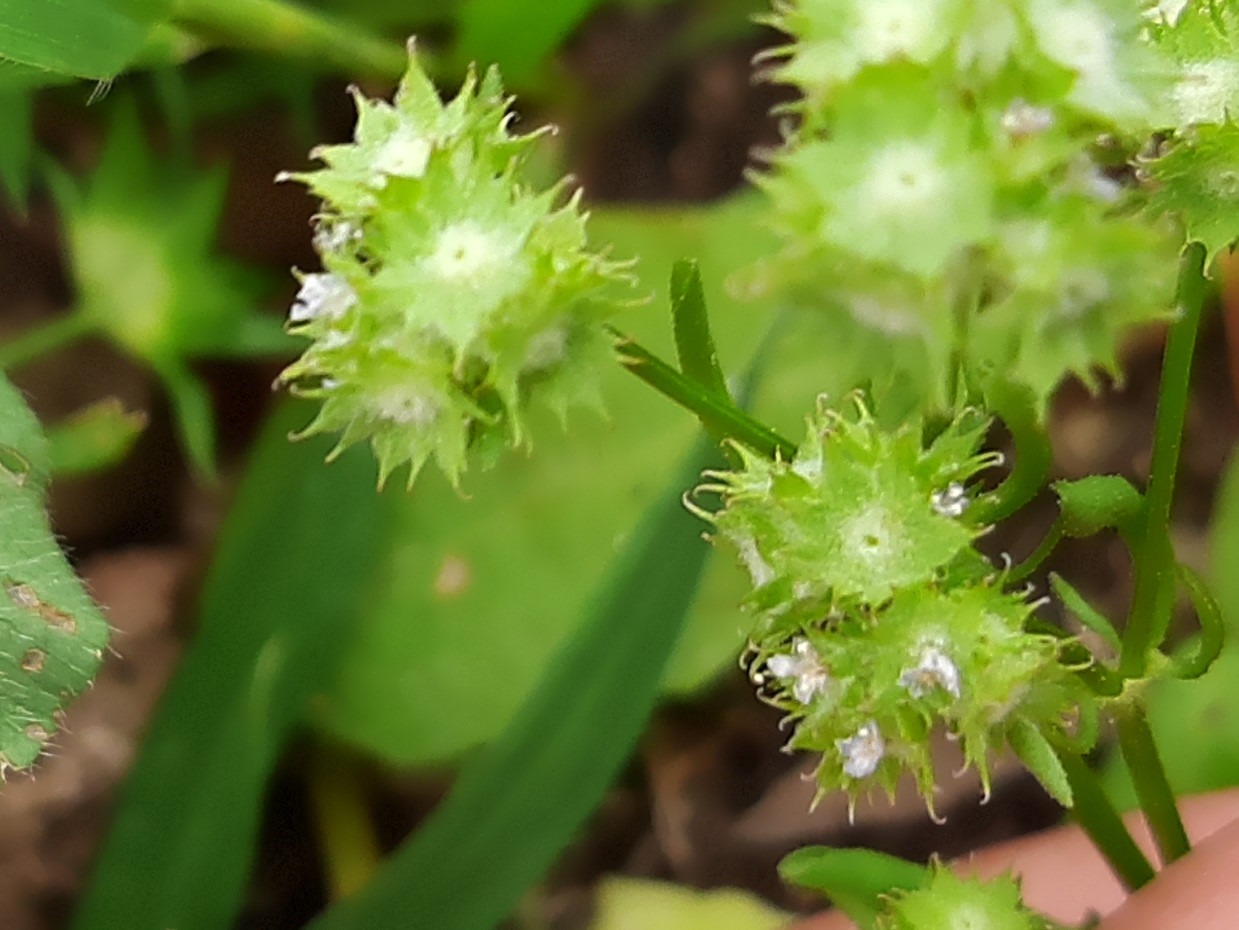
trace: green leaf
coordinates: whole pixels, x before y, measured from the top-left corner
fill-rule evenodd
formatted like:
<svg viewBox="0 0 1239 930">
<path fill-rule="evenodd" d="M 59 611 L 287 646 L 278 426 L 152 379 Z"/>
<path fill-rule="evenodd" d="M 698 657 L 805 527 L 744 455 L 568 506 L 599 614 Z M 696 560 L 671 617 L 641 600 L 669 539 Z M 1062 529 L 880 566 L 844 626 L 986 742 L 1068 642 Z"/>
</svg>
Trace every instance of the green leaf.
<svg viewBox="0 0 1239 930">
<path fill-rule="evenodd" d="M 90 405 L 51 427 L 48 432 L 51 468 L 56 475 L 75 475 L 110 467 L 123 459 L 146 426 L 147 418 L 145 413 L 126 411 L 118 398 L 108 398 Z"/>
<path fill-rule="evenodd" d="M 167 15 L 171 0 L 0 0 L 0 56 L 28 66 L 88 78 L 108 79 L 122 71 L 141 48 L 150 29 Z"/>
<path fill-rule="evenodd" d="M 1051 573 L 1049 577 L 1051 588 L 1063 603 L 1064 607 L 1085 627 L 1099 635 L 1102 639 L 1117 655 L 1121 650 L 1121 638 L 1109 620 L 1095 608 L 1073 587 L 1059 575 Z"/>
<path fill-rule="evenodd" d="M 1166 154 L 1146 164 L 1147 173 L 1157 186 L 1150 196 L 1150 208 L 1156 212 L 1175 216 L 1182 222 L 1188 241 L 1198 241 L 1206 247 L 1206 268 L 1218 252 L 1228 249 L 1239 235 L 1239 125 L 1229 122 L 1220 125 L 1202 125 L 1168 143 Z"/>
<path fill-rule="evenodd" d="M 9 769 L 23 769 L 35 762 L 59 727 L 58 717 L 69 701 L 90 683 L 97 671 L 108 636 L 107 623 L 82 586 L 56 542 L 44 508 L 48 467 L 46 442 L 36 420 L 19 393 L 7 380 L 0 376 L 0 524 L 5 528 L 0 537 L 0 716 L 0 778 Z"/>
<path fill-rule="evenodd" d="M 725 377 L 720 367 L 717 352 L 710 330 L 710 325 L 700 272 L 695 262 L 679 260 L 673 267 L 670 285 L 673 327 L 681 371 L 707 389 L 725 399 L 730 399 Z"/>
<path fill-rule="evenodd" d="M 1054 482 L 1052 486 L 1060 500 L 1060 523 L 1064 535 L 1074 538 L 1088 537 L 1108 528 L 1116 528 L 1122 531 L 1128 530 L 1141 513 L 1143 505 L 1142 495 L 1127 479 L 1117 475 L 1092 475 L 1078 480 Z"/>
<path fill-rule="evenodd" d="M 1028 720 L 1018 719 L 1010 727 L 1007 734 L 1009 745 L 1023 764 L 1037 779 L 1051 796 L 1065 807 L 1072 807 L 1073 797 L 1067 774 L 1056 751 L 1038 727 Z"/>
<path fill-rule="evenodd" d="M 791 915 L 773 908 L 751 893 L 727 888 L 703 891 L 668 882 L 616 876 L 606 878 L 598 885 L 595 915 L 589 930 L 752 930 L 778 930 L 786 927 Z"/>
<path fill-rule="evenodd" d="M 498 64 L 509 84 L 514 86 L 529 82 L 540 65 L 556 50 L 597 4 L 599 0 L 558 0 L 550 3 L 539 0 L 467 0 L 460 9 L 457 54 L 461 60 Z"/>
<path fill-rule="evenodd" d="M 0 182 L 12 203 L 19 211 L 24 211 L 34 153 L 31 94 L 23 89 L 0 89 Z"/>
<path fill-rule="evenodd" d="M 825 894 L 863 930 L 873 930 L 878 916 L 883 909 L 882 898 L 893 891 L 920 889 L 929 879 L 929 873 L 924 867 L 889 855 L 862 848 L 843 849 L 815 846 L 800 849 L 786 856 L 779 864 L 779 873 L 786 882 Z"/>
<path fill-rule="evenodd" d="M 382 498 L 374 492 L 375 468 L 364 451 L 343 456 L 329 468 L 321 463 L 328 446 L 320 442 L 288 443 L 287 433 L 306 413 L 303 405 L 287 405 L 276 413 L 260 439 L 225 528 L 202 596 L 197 634 L 157 712 L 122 798 L 89 888 L 73 926 L 81 930 L 119 927 L 218 930 L 230 926 L 245 890 L 267 782 L 280 751 L 313 695 L 326 687 L 352 630 L 358 601 L 386 534 Z"/>
<path fill-rule="evenodd" d="M 701 440 L 673 476 L 619 555 L 586 620 L 549 665 L 543 679 L 504 733 L 460 776 L 450 796 L 361 893 L 339 904 L 310 926 L 316 930 L 434 927 L 438 930 L 474 930 L 495 925 L 514 908 L 522 892 L 547 869 L 610 784 L 633 745 L 656 698 L 665 665 L 691 606 L 708 550 L 695 519 L 681 506 L 680 493 L 716 457 L 709 443 Z M 487 691 L 487 685 L 466 666 L 459 670 L 478 690 Z"/>
</svg>

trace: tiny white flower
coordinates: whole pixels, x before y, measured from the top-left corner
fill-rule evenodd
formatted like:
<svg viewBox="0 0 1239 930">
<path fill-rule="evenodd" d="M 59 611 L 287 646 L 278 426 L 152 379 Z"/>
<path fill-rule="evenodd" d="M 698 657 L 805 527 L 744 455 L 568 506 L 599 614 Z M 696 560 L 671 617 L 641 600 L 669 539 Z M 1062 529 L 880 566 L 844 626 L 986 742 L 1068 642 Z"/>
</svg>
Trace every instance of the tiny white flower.
<svg viewBox="0 0 1239 930">
<path fill-rule="evenodd" d="M 914 698 L 921 698 L 933 688 L 940 688 L 958 699 L 961 694 L 961 678 L 959 669 L 938 643 L 926 643 L 921 648 L 917 665 L 904 670 L 900 675 L 899 682 Z"/>
<path fill-rule="evenodd" d="M 339 252 L 351 243 L 355 242 L 361 238 L 361 229 L 354 223 L 347 220 L 336 219 L 320 221 L 314 230 L 313 241 L 316 250 L 321 254 Z"/>
<path fill-rule="evenodd" d="M 951 482 L 946 489 L 934 492 L 931 496 L 931 506 L 935 512 L 942 516 L 956 518 L 962 516 L 969 503 L 964 487 L 958 482 Z"/>
<path fill-rule="evenodd" d="M 1032 105 L 1021 99 L 1017 99 L 1008 106 L 1001 119 L 1002 129 L 1013 138 L 1023 138 L 1039 134 L 1049 130 L 1053 126 L 1054 114 L 1049 108 Z"/>
<path fill-rule="evenodd" d="M 866 778 L 876 771 L 885 754 L 885 742 L 875 721 L 869 721 L 858 729 L 854 735 L 836 742 L 837 747 L 843 758 L 843 770 L 845 774 L 854 779 Z"/>
<path fill-rule="evenodd" d="M 314 273 L 302 276 L 301 286 L 289 313 L 289 322 L 298 323 L 319 319 L 339 320 L 357 301 L 357 295 L 345 279 L 333 273 Z"/>
<path fill-rule="evenodd" d="M 830 683 L 830 676 L 815 648 L 808 640 L 802 637 L 798 637 L 793 641 L 791 654 L 776 654 L 766 660 L 766 669 L 776 678 L 793 681 L 792 693 L 796 700 L 805 705 L 809 704 L 817 694 L 824 693 Z"/>
</svg>

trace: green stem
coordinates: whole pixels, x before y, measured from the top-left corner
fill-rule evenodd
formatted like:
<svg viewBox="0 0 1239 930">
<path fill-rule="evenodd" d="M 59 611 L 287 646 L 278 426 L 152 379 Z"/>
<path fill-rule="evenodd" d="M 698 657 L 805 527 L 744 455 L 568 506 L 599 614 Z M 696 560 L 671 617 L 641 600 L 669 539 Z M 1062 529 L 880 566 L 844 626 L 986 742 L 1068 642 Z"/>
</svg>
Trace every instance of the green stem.
<svg viewBox="0 0 1239 930">
<path fill-rule="evenodd" d="M 94 320 L 78 312 L 70 312 L 26 330 L 12 340 L 0 345 L 0 370 L 9 371 L 19 368 L 92 332 L 97 327 Z"/>
<path fill-rule="evenodd" d="M 1145 520 L 1139 549 L 1135 554 L 1133 603 L 1123 638 L 1120 671 L 1127 678 L 1138 678 L 1145 674 L 1149 652 L 1161 643 L 1169 617 L 1164 607 L 1169 601 L 1165 590 L 1176 585 L 1175 561 L 1169 535 L 1169 520 L 1186 411 L 1193 354 L 1207 287 L 1204 275 L 1205 249 L 1200 243 L 1189 244 L 1182 257 L 1177 296 L 1180 317 L 1170 326 L 1163 359 L 1148 488 L 1145 497 Z"/>
<path fill-rule="evenodd" d="M 381 857 L 378 842 L 371 825 L 370 815 L 355 772 L 348 761 L 322 748 L 316 748 L 310 756 L 306 775 L 311 807 L 314 813 L 324 860 L 330 898 L 334 901 L 350 896 L 368 883 L 378 868 Z"/>
<path fill-rule="evenodd" d="M 1035 497 L 1044 485 L 1052 463 L 1052 451 L 1040 419 L 1036 403 L 1028 390 L 999 380 L 987 388 L 985 398 L 989 406 L 1004 423 L 1012 437 L 1015 455 L 1015 462 L 1007 478 L 995 489 L 979 497 L 970 509 L 970 518 L 981 524 L 995 524 L 1014 513 Z"/>
<path fill-rule="evenodd" d="M 1130 774 L 1145 817 L 1160 853 L 1163 863 L 1167 864 L 1184 855 L 1190 850 L 1190 844 L 1153 738 L 1142 708 L 1134 707 L 1126 710 L 1117 717 L 1116 724 L 1119 746 Z"/>
<path fill-rule="evenodd" d="M 1007 576 L 1007 583 L 1012 584 L 1022 580 L 1038 568 L 1053 551 L 1063 537 L 1062 522 L 1061 518 L 1056 520 L 1034 551 L 1025 559 L 1011 569 Z"/>
<path fill-rule="evenodd" d="M 172 19 L 177 25 L 227 45 L 283 54 L 294 54 L 303 58 L 322 61 L 339 68 L 359 74 L 396 80 L 403 74 L 407 64 L 407 54 L 400 45 L 372 35 L 347 22 L 279 0 L 175 0 Z"/>
<path fill-rule="evenodd" d="M 682 407 L 695 414 L 708 431 L 731 438 L 770 458 L 780 457 L 789 462 L 796 454 L 797 446 L 757 420 L 726 398 L 721 398 L 710 389 L 683 374 L 619 331 L 609 327 L 620 363 L 643 381 Z"/>
<path fill-rule="evenodd" d="M 1081 756 L 1065 753 L 1060 756 L 1075 800 L 1071 815 L 1081 826 L 1128 890 L 1134 890 L 1150 882 L 1155 874 L 1152 865 L 1134 840 L 1119 814 L 1101 787 L 1097 777 Z"/>
</svg>

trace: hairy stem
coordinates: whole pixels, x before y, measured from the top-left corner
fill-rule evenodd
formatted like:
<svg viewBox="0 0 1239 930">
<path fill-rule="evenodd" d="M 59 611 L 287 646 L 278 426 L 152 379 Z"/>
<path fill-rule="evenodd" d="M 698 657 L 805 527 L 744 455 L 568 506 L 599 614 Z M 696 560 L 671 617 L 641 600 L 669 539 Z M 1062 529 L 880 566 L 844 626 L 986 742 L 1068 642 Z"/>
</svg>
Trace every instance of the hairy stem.
<svg viewBox="0 0 1239 930">
<path fill-rule="evenodd" d="M 1155 875 L 1154 869 L 1129 832 L 1118 813 L 1101 787 L 1096 775 L 1079 755 L 1064 753 L 1060 757 L 1068 778 L 1075 801 L 1071 814 L 1084 830 L 1128 890 L 1134 890 L 1149 882 Z"/>
<path fill-rule="evenodd" d="M 1186 411 L 1193 354 L 1207 288 L 1204 272 L 1205 250 L 1200 243 L 1192 243 L 1183 253 L 1177 296 L 1179 318 L 1171 325 L 1165 349 L 1156 415 L 1149 484 L 1145 497 L 1144 529 L 1135 555 L 1133 605 L 1123 637 L 1120 671 L 1127 678 L 1141 677 L 1146 671 L 1149 652 L 1160 644 L 1169 618 L 1165 608 L 1171 601 L 1166 590 L 1173 590 L 1176 580 L 1175 562 L 1169 535 L 1169 520 Z"/>
<path fill-rule="evenodd" d="M 8 371 L 19 368 L 88 334 L 96 328 L 95 322 L 83 314 L 76 312 L 70 312 L 26 330 L 16 337 L 0 346 L 0 370 Z"/>
<path fill-rule="evenodd" d="M 400 45 L 372 35 L 347 22 L 280 0 L 175 0 L 172 18 L 177 25 L 225 44 L 323 61 L 333 66 L 362 75 L 398 79 L 404 72 L 407 62 L 406 52 Z"/>
</svg>

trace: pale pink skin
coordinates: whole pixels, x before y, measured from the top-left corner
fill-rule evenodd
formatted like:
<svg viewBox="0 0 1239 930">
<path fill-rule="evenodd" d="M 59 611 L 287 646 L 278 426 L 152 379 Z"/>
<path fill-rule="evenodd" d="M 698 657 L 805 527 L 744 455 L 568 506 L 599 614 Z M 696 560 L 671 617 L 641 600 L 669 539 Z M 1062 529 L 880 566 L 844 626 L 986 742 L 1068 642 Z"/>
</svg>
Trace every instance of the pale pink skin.
<svg viewBox="0 0 1239 930">
<path fill-rule="evenodd" d="M 987 877 L 1012 869 L 1021 877 L 1026 902 L 1065 924 L 1080 924 L 1091 911 L 1106 915 L 1098 930 L 1235 930 L 1239 925 L 1239 788 L 1185 799 L 1182 803 L 1183 817 L 1195 847 L 1190 855 L 1168 867 L 1152 884 L 1129 897 L 1081 831 L 1073 826 L 1058 828 L 993 846 L 956 863 L 957 868 Z M 842 915 L 832 912 L 796 922 L 786 930 L 851 930 L 855 926 Z M 1142 819 L 1134 814 L 1126 820 L 1146 852 L 1152 857 L 1152 845 Z"/>
</svg>

